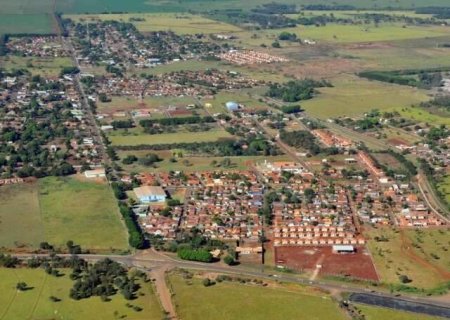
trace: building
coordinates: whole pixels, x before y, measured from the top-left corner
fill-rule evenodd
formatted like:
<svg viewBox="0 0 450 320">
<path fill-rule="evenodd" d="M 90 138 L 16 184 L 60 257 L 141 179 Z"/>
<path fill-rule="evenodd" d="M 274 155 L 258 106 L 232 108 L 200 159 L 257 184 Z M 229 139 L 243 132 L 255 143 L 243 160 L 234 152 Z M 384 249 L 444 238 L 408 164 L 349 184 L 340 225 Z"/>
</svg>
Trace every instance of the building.
<svg viewBox="0 0 450 320">
<path fill-rule="evenodd" d="M 226 107 L 228 111 L 233 112 L 238 111 L 239 109 L 239 105 L 235 102 L 230 101 L 226 103 Z"/>
<path fill-rule="evenodd" d="M 141 186 L 143 187 L 134 188 L 133 190 L 136 196 L 141 203 L 162 202 L 166 200 L 166 194 L 162 187 L 156 186 Z"/>
<path fill-rule="evenodd" d="M 354 246 L 350 245 L 333 245 L 332 249 L 333 253 L 354 253 L 355 251 L 355 250 Z"/>
<path fill-rule="evenodd" d="M 106 176 L 105 169 L 103 168 L 100 169 L 88 170 L 87 169 L 84 173 L 86 178 L 99 178 L 104 177 Z"/>
</svg>

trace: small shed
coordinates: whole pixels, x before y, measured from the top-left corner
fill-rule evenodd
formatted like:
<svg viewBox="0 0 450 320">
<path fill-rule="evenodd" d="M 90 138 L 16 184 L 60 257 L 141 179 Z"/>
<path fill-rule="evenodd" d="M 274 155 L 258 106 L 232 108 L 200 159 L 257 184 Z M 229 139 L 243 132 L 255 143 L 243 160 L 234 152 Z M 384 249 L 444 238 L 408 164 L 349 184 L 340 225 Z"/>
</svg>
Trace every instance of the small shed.
<svg viewBox="0 0 450 320">
<path fill-rule="evenodd" d="M 233 112 L 238 111 L 239 109 L 239 104 L 235 102 L 231 101 L 230 101 L 226 103 L 226 107 L 228 111 Z"/>
</svg>

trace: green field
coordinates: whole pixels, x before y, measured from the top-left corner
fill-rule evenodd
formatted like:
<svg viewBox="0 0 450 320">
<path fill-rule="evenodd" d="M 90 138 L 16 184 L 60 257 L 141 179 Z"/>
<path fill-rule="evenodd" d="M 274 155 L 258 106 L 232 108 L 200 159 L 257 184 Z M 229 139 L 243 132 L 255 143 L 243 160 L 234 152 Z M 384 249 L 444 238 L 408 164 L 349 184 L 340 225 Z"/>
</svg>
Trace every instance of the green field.
<svg viewBox="0 0 450 320">
<path fill-rule="evenodd" d="M 365 317 L 366 320 L 383 320 L 387 319 L 392 320 L 438 320 L 444 318 L 430 316 L 421 314 L 402 311 L 387 308 L 377 307 L 361 304 L 356 304 L 357 307 Z"/>
<path fill-rule="evenodd" d="M 365 80 L 354 76 L 344 76 L 331 81 L 334 87 L 330 88 L 318 88 L 319 94 L 310 100 L 301 103 L 302 107 L 311 115 L 321 119 L 344 116 L 357 116 L 373 109 L 385 110 L 403 108 L 427 100 L 428 98 L 424 91 L 404 86 L 392 85 L 386 84 L 381 82 Z"/>
<path fill-rule="evenodd" d="M 407 107 L 401 108 L 399 107 L 392 110 L 399 112 L 401 116 L 409 119 L 424 123 L 427 123 L 431 125 L 450 125 L 450 117 L 447 117 L 434 114 L 422 108 L 418 107 Z"/>
<path fill-rule="evenodd" d="M 259 319 L 286 319 L 311 320 L 346 319 L 344 314 L 333 300 L 327 295 L 294 285 L 272 285 L 265 287 L 226 282 L 219 283 L 210 287 L 203 286 L 200 279 L 185 280 L 179 275 L 170 275 L 169 280 L 174 292 L 173 300 L 176 306 L 177 312 L 181 319 L 213 319 L 217 320 L 242 319 L 254 320 Z"/>
<path fill-rule="evenodd" d="M 185 13 L 181 14 L 165 13 L 161 13 L 157 14 L 112 14 L 90 15 L 67 15 L 66 17 L 76 21 L 99 21 L 111 20 L 127 22 L 132 22 L 140 32 L 163 31 L 172 31 L 179 34 L 187 34 L 208 33 L 206 34 L 220 33 L 237 32 L 241 30 L 241 29 L 235 26 L 221 22 L 212 20 L 201 16 Z M 130 18 L 144 19 L 146 21 L 130 21 Z"/>
<path fill-rule="evenodd" d="M 399 275 L 406 275 L 413 281 L 408 285 L 412 286 L 429 289 L 437 286 L 444 281 L 443 277 L 435 270 L 434 266 L 439 266 L 449 268 L 449 261 L 445 249 L 449 247 L 448 240 L 448 231 L 442 235 L 436 230 L 424 230 L 425 234 L 422 238 L 423 243 L 418 243 L 422 248 L 415 248 L 412 243 L 416 242 L 414 232 L 416 231 L 401 231 L 405 233 L 403 237 L 398 231 L 396 232 L 389 228 L 379 228 L 368 231 L 370 238 L 368 245 L 370 250 L 378 272 L 383 282 L 388 283 L 400 284 Z M 374 236 L 384 236 L 388 238 L 388 242 L 375 242 Z M 437 260 L 430 257 L 431 252 L 443 258 Z M 434 242 L 435 238 L 440 243 L 439 245 Z M 426 236 L 431 232 L 434 236 Z"/>
<path fill-rule="evenodd" d="M 192 97 L 147 97 L 142 100 L 139 100 L 133 97 L 119 97 L 115 96 L 111 98 L 111 102 L 104 103 L 100 102 L 98 103 L 98 107 L 101 112 L 129 111 L 135 109 L 139 109 L 148 108 L 159 109 L 152 112 L 152 117 L 156 114 L 157 117 L 163 116 L 165 111 L 169 106 L 180 107 L 185 107 L 191 104 L 195 104 L 196 100 Z"/>
<path fill-rule="evenodd" d="M 38 197 L 38 188 L 36 183 L 30 184 L 0 186 L 0 247 L 14 247 L 24 245 L 37 247 L 44 237 L 44 229 L 41 221 Z"/>
<path fill-rule="evenodd" d="M 438 188 L 440 192 L 442 192 L 445 196 L 447 203 L 450 204 L 450 175 L 446 175 L 442 181 L 438 184 Z"/>
<path fill-rule="evenodd" d="M 72 178 L 60 178 L 50 177 L 39 180 L 39 197 L 42 221 L 44 228 L 46 241 L 56 245 L 64 245 L 68 240 L 72 240 L 83 247 L 96 250 L 121 249 L 127 249 L 125 228 L 120 221 L 115 199 L 107 184 L 103 182 L 88 182 Z"/>
<path fill-rule="evenodd" d="M 3 68 L 7 70 L 20 69 L 26 69 L 32 73 L 32 75 L 41 75 L 47 77 L 58 77 L 62 68 L 72 66 L 72 60 L 67 57 L 52 58 L 34 57 L 7 56 L 9 57 L 0 57 L 0 64 Z"/>
<path fill-rule="evenodd" d="M 73 320 L 77 319 L 90 320 L 105 320 L 122 318 L 138 320 L 152 320 L 161 319 L 163 315 L 159 303 L 151 285 L 140 281 L 141 289 L 137 299 L 130 301 L 125 300 L 119 292 L 108 302 L 102 302 L 99 296 L 77 301 L 73 300 L 69 297 L 69 291 L 73 284 L 68 275 L 70 270 L 60 270 L 67 275 L 60 277 L 55 277 L 47 274 L 41 269 L 10 269 L 0 268 L 0 307 L 0 318 L 11 320 L 36 319 L 60 319 Z M 25 291 L 18 291 L 15 286 L 19 281 L 23 281 L 33 289 Z M 127 303 L 141 307 L 142 311 L 138 312 L 126 306 Z M 54 296 L 62 300 L 59 302 L 52 302 L 49 297 Z"/>
<path fill-rule="evenodd" d="M 1 10 L 0 17 L 0 34 L 26 34 L 30 33 L 35 34 L 50 34 L 55 32 L 53 25 L 53 19 L 51 15 L 47 14 L 5 14 Z"/>
<path fill-rule="evenodd" d="M 139 132 L 140 129 L 131 129 L 126 135 L 124 130 L 119 130 L 113 131 L 107 136 L 113 145 L 123 145 L 132 146 L 144 144 L 151 145 L 164 144 L 183 143 L 206 142 L 211 142 L 226 138 L 233 138 L 230 134 L 221 128 L 217 128 L 209 131 L 201 132 L 182 132 L 158 134 L 151 135 Z"/>
<path fill-rule="evenodd" d="M 166 151 L 147 151 L 119 151 L 118 154 L 121 159 L 125 158 L 128 155 L 134 155 L 138 157 L 142 157 L 149 153 L 154 153 L 164 160 L 156 164 L 156 167 L 146 167 L 138 164 L 126 165 L 121 164 L 127 172 L 157 172 L 180 171 L 189 172 L 193 171 L 197 172 L 201 171 L 224 170 L 247 170 L 250 164 L 266 161 L 286 161 L 290 160 L 288 156 L 252 156 L 228 157 L 231 161 L 231 165 L 228 167 L 213 165 L 212 162 L 216 161 L 218 165 L 225 157 L 203 157 L 189 156 L 184 154 L 182 158 L 176 158 L 177 162 L 172 162 L 168 160 L 172 157 L 172 151 L 175 152 L 178 150 Z M 180 151 L 184 153 L 181 149 Z"/>
</svg>

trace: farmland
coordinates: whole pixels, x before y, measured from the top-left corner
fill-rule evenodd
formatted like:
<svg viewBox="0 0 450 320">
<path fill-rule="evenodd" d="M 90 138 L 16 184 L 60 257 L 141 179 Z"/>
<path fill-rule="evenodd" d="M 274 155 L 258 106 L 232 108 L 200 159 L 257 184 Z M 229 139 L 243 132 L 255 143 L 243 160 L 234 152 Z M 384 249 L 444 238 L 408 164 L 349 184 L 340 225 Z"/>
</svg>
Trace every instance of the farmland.
<svg viewBox="0 0 450 320">
<path fill-rule="evenodd" d="M 14 320 L 27 319 L 111 319 L 117 316 L 122 316 L 128 319 L 147 319 L 151 320 L 161 319 L 162 313 L 160 306 L 151 285 L 141 282 L 140 294 L 136 300 L 130 301 L 133 305 L 141 307 L 142 311 L 138 312 L 126 306 L 127 302 L 120 293 L 112 297 L 111 301 L 107 302 L 101 301 L 100 297 L 94 297 L 78 301 L 69 298 L 69 291 L 73 284 L 68 275 L 71 270 L 60 270 L 67 275 L 59 277 L 50 276 L 41 269 L 10 269 L 0 268 L 0 289 L 2 293 L 0 300 L 0 314 L 2 318 Z M 16 284 L 20 281 L 25 282 L 31 289 L 24 291 L 17 291 Z M 54 296 L 62 300 L 59 302 L 52 302 L 49 297 Z"/>
<path fill-rule="evenodd" d="M 42 35 L 54 33 L 55 31 L 53 25 L 53 17 L 49 14 L 3 14 L 3 10 L 0 16 L 0 34 L 25 34 L 29 33 L 36 34 L 42 34 Z"/>
<path fill-rule="evenodd" d="M 260 319 L 289 319 L 293 318 L 300 319 L 328 319 L 332 313 L 334 319 L 345 319 L 344 315 L 333 300 L 324 294 L 293 285 L 270 285 L 266 287 L 227 282 L 222 282 L 210 287 L 203 286 L 200 279 L 185 280 L 179 275 L 170 275 L 169 280 L 175 294 L 173 298 L 180 317 L 187 320 L 207 317 L 211 319 L 235 319 L 239 318 L 255 320 Z M 192 291 L 202 299 L 192 299 Z"/>
<path fill-rule="evenodd" d="M 45 234 L 45 240 L 56 245 L 64 245 L 69 239 L 83 247 L 95 250 L 127 249 L 125 230 L 119 219 L 119 214 L 115 204 L 112 192 L 104 182 L 87 182 L 74 178 L 55 178 L 51 177 L 39 180 L 39 194 L 40 208 Z"/>
</svg>

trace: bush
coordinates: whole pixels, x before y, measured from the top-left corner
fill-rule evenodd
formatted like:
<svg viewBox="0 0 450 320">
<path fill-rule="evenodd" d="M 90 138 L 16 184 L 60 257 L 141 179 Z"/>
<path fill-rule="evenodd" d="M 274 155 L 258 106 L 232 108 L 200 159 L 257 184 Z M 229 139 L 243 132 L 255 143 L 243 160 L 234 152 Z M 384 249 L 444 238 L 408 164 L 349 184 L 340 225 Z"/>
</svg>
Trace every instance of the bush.
<svg viewBox="0 0 450 320">
<path fill-rule="evenodd" d="M 225 256 L 223 260 L 227 265 L 231 266 L 236 264 L 236 262 L 234 258 L 230 255 L 226 255 L 228 256 Z"/>
<path fill-rule="evenodd" d="M 208 251 L 204 249 L 198 249 L 180 248 L 177 253 L 178 257 L 184 260 L 196 261 L 205 262 L 212 262 L 213 258 L 212 254 Z"/>
</svg>

